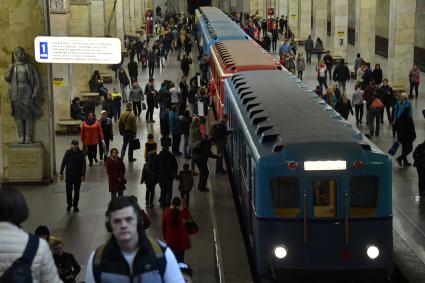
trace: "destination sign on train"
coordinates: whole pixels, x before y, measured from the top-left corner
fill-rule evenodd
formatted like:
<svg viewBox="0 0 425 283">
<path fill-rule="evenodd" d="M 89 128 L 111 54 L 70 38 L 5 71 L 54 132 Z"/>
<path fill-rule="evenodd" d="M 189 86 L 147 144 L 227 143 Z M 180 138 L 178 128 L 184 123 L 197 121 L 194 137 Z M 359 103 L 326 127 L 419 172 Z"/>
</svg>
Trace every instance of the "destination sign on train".
<svg viewBox="0 0 425 283">
<path fill-rule="evenodd" d="M 66 37 L 44 36 L 39 36 L 34 39 L 35 53 L 35 58 L 38 63 L 64 63 L 87 64 L 116 64 L 121 62 L 121 41 L 117 38 L 93 37 Z"/>
</svg>

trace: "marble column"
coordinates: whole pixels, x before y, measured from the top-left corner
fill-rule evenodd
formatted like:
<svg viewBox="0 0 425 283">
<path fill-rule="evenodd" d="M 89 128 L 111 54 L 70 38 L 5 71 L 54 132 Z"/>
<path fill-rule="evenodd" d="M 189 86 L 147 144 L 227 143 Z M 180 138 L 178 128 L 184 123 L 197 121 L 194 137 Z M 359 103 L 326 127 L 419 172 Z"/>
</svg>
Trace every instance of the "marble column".
<svg viewBox="0 0 425 283">
<path fill-rule="evenodd" d="M 9 84 L 5 81 L 3 76 L 11 61 L 12 53 L 16 47 L 20 46 L 25 48 L 30 61 L 37 69 L 40 81 L 40 91 L 44 100 L 42 104 L 43 116 L 35 120 L 34 126 L 34 130 L 32 139 L 34 143 L 41 143 L 43 151 L 43 179 L 48 181 L 54 176 L 55 170 L 55 155 L 53 123 L 53 106 L 51 88 L 51 65 L 47 64 L 42 64 L 34 62 L 34 38 L 37 36 L 48 35 L 48 28 L 46 25 L 49 16 L 45 1 L 22 0 L 20 1 L 1 1 L 0 8 L 0 24 L 1 28 L 0 37 L 1 46 L 0 51 L 0 127 L 1 153 L 2 169 L 3 175 L 1 179 L 6 182 L 9 180 L 11 173 L 9 169 L 10 146 L 18 141 L 15 118 L 12 115 L 10 105 L 10 99 L 8 94 Z M 25 167 L 29 164 L 20 163 Z M 33 163 L 29 158 L 27 163 Z"/>
<path fill-rule="evenodd" d="M 52 64 L 53 92 L 53 97 L 55 117 L 55 130 L 63 130 L 64 126 L 58 126 L 57 122 L 62 119 L 70 119 L 71 87 L 70 83 L 71 81 L 71 64 Z M 69 6 L 62 10 L 50 9 L 50 28 L 52 36 L 70 36 L 70 12 Z"/>
<path fill-rule="evenodd" d="M 279 9 L 277 13 L 277 14 L 279 17 L 279 19 L 281 15 L 286 15 L 284 16 L 288 15 L 288 9 L 287 11 L 288 7 L 288 0 L 276 0 L 279 2 L 278 7 L 279 5 Z"/>
<path fill-rule="evenodd" d="M 368 62 L 371 62 L 375 55 L 375 26 L 376 22 L 375 18 L 376 12 L 376 1 L 364 0 L 356 0 L 355 7 L 356 14 L 355 19 L 355 46 L 358 53 L 360 53 L 363 59 Z"/>
<path fill-rule="evenodd" d="M 124 37 L 125 33 L 124 28 L 123 7 L 123 0 L 117 0 L 115 10 L 115 22 L 116 24 L 115 28 L 116 32 L 115 36 L 121 40 L 121 44 L 122 50 L 124 47 Z"/>
<path fill-rule="evenodd" d="M 390 0 L 389 30 L 388 51 L 388 69 L 390 84 L 393 85 L 403 85 L 407 91 L 409 86 L 408 77 L 409 72 L 413 65 L 414 59 L 415 18 L 416 10 L 416 0 L 406 0 L 402 1 Z"/>
<path fill-rule="evenodd" d="M 319 36 L 325 44 L 327 41 L 327 3 L 328 0 L 313 0 L 313 25 L 312 38 L 317 39 Z"/>
<path fill-rule="evenodd" d="M 298 5 L 299 0 L 288 0 L 288 25 L 292 31 L 296 38 L 297 37 L 300 35 L 298 33 L 299 31 L 298 23 L 299 19 L 299 12 Z"/>
<path fill-rule="evenodd" d="M 71 23 L 70 28 L 70 36 L 78 36 L 87 37 L 91 36 L 90 31 L 91 30 L 90 23 L 90 1 L 81 1 L 77 2 L 71 2 L 70 7 L 71 14 L 70 18 Z M 92 65 L 88 64 L 72 64 L 72 76 L 71 99 L 77 96 L 81 98 L 81 92 L 89 92 L 89 85 L 88 83 L 91 77 L 92 71 Z"/>
<path fill-rule="evenodd" d="M 299 37 L 302 38 L 307 38 L 309 34 L 310 36 L 311 34 L 311 18 L 312 8 L 311 1 L 313 0 L 299 0 Z"/>
<path fill-rule="evenodd" d="M 122 0 L 123 14 L 122 14 L 124 25 L 124 34 L 126 35 L 130 33 L 130 0 Z M 118 6 L 118 3 L 117 4 Z"/>
<path fill-rule="evenodd" d="M 143 0 L 135 0 L 135 29 L 139 31 L 142 24 L 142 16 L 143 12 L 142 7 Z"/>
<path fill-rule="evenodd" d="M 135 0 L 129 0 L 129 12 L 130 30 L 130 34 L 135 34 L 136 25 L 135 24 Z"/>
<path fill-rule="evenodd" d="M 101 37 L 105 36 L 105 4 L 103 0 L 91 0 L 90 18 L 91 30 L 91 36 L 96 37 Z"/>
<path fill-rule="evenodd" d="M 117 37 L 116 28 L 116 23 L 115 10 L 114 6 L 115 0 L 104 0 L 104 14 L 105 24 L 104 28 L 105 36 L 116 37 Z"/>
<path fill-rule="evenodd" d="M 251 0 L 250 3 L 250 15 L 253 15 L 257 13 L 258 11 L 259 13 L 259 6 L 258 8 L 260 1 L 261 0 Z"/>
<path fill-rule="evenodd" d="M 91 0 L 90 17 L 90 32 L 91 36 L 96 37 L 105 37 L 105 4 L 103 0 Z M 102 73 L 110 73 L 110 70 L 107 65 L 103 64 L 92 65 L 92 71 L 98 70 Z"/>
<path fill-rule="evenodd" d="M 347 58 L 348 46 L 347 38 L 348 28 L 348 0 L 331 0 L 331 41 L 330 45 L 332 54 L 334 56 L 341 56 L 346 59 Z"/>
</svg>

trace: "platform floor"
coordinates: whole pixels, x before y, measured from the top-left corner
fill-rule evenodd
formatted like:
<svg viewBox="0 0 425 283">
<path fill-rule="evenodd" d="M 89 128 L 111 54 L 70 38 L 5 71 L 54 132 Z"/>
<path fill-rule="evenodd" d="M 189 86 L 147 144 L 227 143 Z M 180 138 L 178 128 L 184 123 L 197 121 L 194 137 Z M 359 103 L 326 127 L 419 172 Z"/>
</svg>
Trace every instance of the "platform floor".
<svg viewBox="0 0 425 283">
<path fill-rule="evenodd" d="M 63 238 L 65 245 L 65 250 L 74 254 L 83 268 L 78 279 L 84 281 L 86 263 L 90 252 L 106 239 L 107 233 L 104 227 L 104 213 L 110 197 L 108 190 L 106 171 L 102 161 L 87 170 L 86 182 L 82 183 L 79 214 L 65 212 L 66 202 L 65 185 L 62 181 L 49 186 L 19 187 L 27 199 L 30 209 L 30 219 L 22 226 L 32 233 L 37 225 L 49 225 L 53 235 Z M 208 186 L 214 190 L 209 193 L 201 193 L 194 189 L 191 197 L 191 211 L 201 230 L 199 234 L 191 237 L 192 247 L 186 254 L 186 261 L 193 266 L 195 273 L 194 282 L 215 282 L 214 249 L 214 227 L 218 228 L 219 242 L 223 245 L 225 266 L 229 271 L 244 273 L 245 278 L 236 278 L 227 282 L 249 282 L 250 272 L 238 270 L 241 266 L 247 266 L 247 261 L 241 262 L 246 257 L 243 250 L 243 242 L 236 246 L 228 246 L 233 241 L 240 242 L 237 238 L 229 239 L 232 235 L 241 235 L 234 210 L 234 203 L 227 191 L 229 186 L 227 177 L 212 174 Z M 398 249 L 405 250 L 408 246 L 412 251 L 410 257 L 399 259 L 409 262 L 412 257 L 417 257 L 425 264 L 425 205 L 417 201 L 417 176 L 414 168 L 400 168 L 394 161 L 393 168 L 394 183 L 393 190 L 394 226 L 396 233 L 396 241 L 401 242 Z M 139 184 L 143 162 L 143 151 L 138 149 L 135 153 L 136 162 L 129 164 L 125 161 L 128 182 L 126 194 L 137 195 L 140 205 L 144 208 L 145 186 Z M 178 82 L 182 75 L 175 54 L 171 54 L 164 70 L 155 69 L 156 88 L 165 78 Z M 417 135 L 416 145 L 425 139 L 424 125 L 425 121 L 420 112 L 425 106 L 425 86 L 421 83 L 419 99 L 414 102 L 414 118 Z M 142 143 L 145 139 L 148 132 L 153 132 L 156 140 L 159 140 L 159 111 L 155 110 L 155 124 L 145 124 L 144 113 L 138 123 L 138 135 Z M 155 237 L 162 238 L 161 225 L 161 210 L 156 207 L 147 211 L 152 223 L 147 233 Z M 391 128 L 385 118 L 382 134 L 373 141 L 386 152 L 393 142 Z M 79 135 L 56 135 L 57 167 L 58 171 L 61 159 L 71 140 Z M 304 75 L 304 79 L 307 85 L 313 88 L 317 85 L 315 67 L 318 58 L 314 56 Z M 122 139 L 115 124 L 115 135 L 111 147 L 116 147 L 121 151 Z M 140 72 L 139 79 L 143 88 L 148 78 L 146 68 Z M 377 56 L 372 64 L 380 62 L 385 75 L 387 59 Z M 354 60 L 355 49 L 350 46 L 349 63 Z M 355 84 L 351 80 L 347 89 L 350 98 Z M 183 157 L 177 157 L 180 169 L 185 161 Z M 177 181 L 174 185 L 174 194 L 178 196 Z M 106 85 L 110 90 L 118 84 L 114 81 L 112 85 Z M 411 265 L 413 269 L 423 268 L 423 265 Z M 157 187 L 155 200 L 159 195 L 159 188 Z M 217 210 L 217 203 L 224 207 Z M 195 72 L 192 65 L 190 76 Z M 367 131 L 366 125 L 359 129 Z M 425 277 L 421 277 L 415 282 L 420 282 Z M 96 112 L 101 112 L 99 106 Z M 353 122 L 353 116 L 349 120 Z"/>
</svg>

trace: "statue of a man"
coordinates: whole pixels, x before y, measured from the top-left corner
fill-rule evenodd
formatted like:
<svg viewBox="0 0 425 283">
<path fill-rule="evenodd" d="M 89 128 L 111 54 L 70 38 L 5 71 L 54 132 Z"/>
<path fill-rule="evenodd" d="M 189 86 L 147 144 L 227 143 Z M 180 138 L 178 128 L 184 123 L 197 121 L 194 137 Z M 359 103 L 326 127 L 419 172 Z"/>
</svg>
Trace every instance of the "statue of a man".
<svg viewBox="0 0 425 283">
<path fill-rule="evenodd" d="M 40 91 L 40 83 L 37 71 L 34 65 L 28 63 L 27 56 L 23 47 L 17 47 L 14 52 L 12 61 L 5 73 L 4 77 L 7 82 L 10 83 L 9 93 L 10 97 L 12 114 L 15 118 L 19 140 L 19 143 L 32 143 L 33 124 L 35 119 L 41 117 L 43 114 L 41 106 L 42 100 L 42 95 Z"/>
</svg>

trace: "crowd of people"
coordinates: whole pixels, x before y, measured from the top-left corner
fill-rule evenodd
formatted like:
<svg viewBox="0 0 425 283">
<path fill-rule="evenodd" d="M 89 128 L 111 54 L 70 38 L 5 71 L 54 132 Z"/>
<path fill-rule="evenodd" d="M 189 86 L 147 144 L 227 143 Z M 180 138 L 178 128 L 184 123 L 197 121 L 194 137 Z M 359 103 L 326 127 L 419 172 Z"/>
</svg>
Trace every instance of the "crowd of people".
<svg viewBox="0 0 425 283">
<path fill-rule="evenodd" d="M 194 177 L 199 175 L 197 190 L 208 193 L 207 182 L 209 175 L 208 158 L 216 159 L 216 174 L 226 173 L 223 160 L 226 137 L 233 132 L 227 125 L 228 119 L 227 115 L 214 123 L 208 133 L 208 109 L 210 101 L 207 75 L 208 69 L 208 58 L 202 55 L 201 47 L 196 44 L 201 55 L 197 57 L 200 72 L 189 79 L 190 67 L 193 63 L 192 55 L 194 26 L 193 16 L 169 14 L 162 17 L 161 10 L 156 9 L 157 17 L 153 38 L 146 36 L 127 38 L 126 43 L 129 59 L 126 72 L 122 62 L 112 67 L 119 87 L 110 91 L 105 87 L 99 72 L 95 70 L 89 82 L 90 91 L 99 93 L 99 99 L 82 103 L 78 97 L 73 98 L 71 106 L 71 117 L 81 121 L 80 141 L 75 138 L 64 155 L 60 168 L 60 179 L 66 182 L 66 210 L 78 213 L 80 188 L 87 175 L 86 158 L 91 168 L 94 163 L 104 162 L 111 198 L 106 211 L 106 230 L 112 235 L 107 241 L 92 252 L 87 264 L 86 282 L 122 282 L 129 279 L 151 282 L 191 282 L 193 271 L 185 262 L 185 252 L 191 248 L 190 236 L 199 231 L 189 209 Z M 410 85 L 410 94 L 394 91 L 377 63 L 372 71 L 370 63 L 363 60 L 359 53 L 355 59 L 353 78 L 343 58 L 335 67 L 332 55 L 327 54 L 322 58 L 324 47 L 321 39 L 317 38 L 315 44 L 310 35 L 304 43 L 304 52 L 300 50 L 285 16 L 267 21 L 256 16 L 233 13 L 232 18 L 241 24 L 242 29 L 268 51 L 277 51 L 282 65 L 302 80 L 306 65 L 311 63 L 312 53 L 317 53 L 318 63 L 316 67 L 318 84 L 315 90 L 316 94 L 323 99 L 346 120 L 350 114 L 355 116 L 357 126 L 362 128 L 364 112 L 369 132 L 366 136 L 371 139 L 379 138 L 386 110 L 388 123 L 392 126 L 393 135 L 401 145 L 401 155 L 395 159 L 402 168 L 412 166 L 407 157 L 413 150 L 413 160 L 419 176 L 419 196 L 425 200 L 425 142 L 413 149 L 413 143 L 416 137 L 411 100 L 417 99 L 421 73 L 416 65 L 407 75 Z M 9 254 L 8 261 L 0 266 L 0 278 L 6 274 L 8 280 L 14 280 L 14 274 L 9 269 L 18 264 L 21 253 L 29 258 L 32 275 L 39 282 L 59 282 L 74 283 L 81 270 L 80 265 L 72 254 L 64 251 L 64 242 L 59 238 L 51 236 L 47 226 L 39 226 L 35 232 L 36 238 L 23 231 L 20 226 L 28 217 L 28 208 L 22 195 L 15 189 L 6 187 L 0 190 L 0 237 Z M 159 205 L 162 210 L 162 230 L 164 242 L 150 238 L 146 232 L 150 225 L 148 214 L 140 207 L 136 197 L 124 195 L 127 186 L 125 156 L 128 151 L 128 162 L 135 162 L 134 151 L 141 149 L 140 139 L 145 141 L 140 183 L 146 186 L 145 209 L 155 208 L 155 186 L 160 187 Z M 163 80 L 158 90 L 155 85 L 155 69 L 164 68 L 171 52 L 175 52 L 182 72 L 180 81 Z M 138 127 L 145 111 L 145 124 L 157 123 L 153 118 L 155 109 L 159 109 L 160 140 L 158 145 L 151 131 L 144 137 L 138 136 Z M 114 123 L 123 139 L 121 149 L 109 147 L 114 138 Z M 148 67 L 149 78 L 143 89 L 139 81 L 139 69 Z M 355 87 L 350 100 L 348 96 L 347 81 L 355 80 Z M 173 184 L 176 179 L 178 183 L 179 197 L 173 195 Z M 96 117 L 96 105 L 101 105 L 101 118 Z M 177 161 L 185 159 L 180 170 Z M 282 38 L 282 45 L 277 44 Z M 216 147 L 216 154 L 211 150 Z"/>
</svg>

